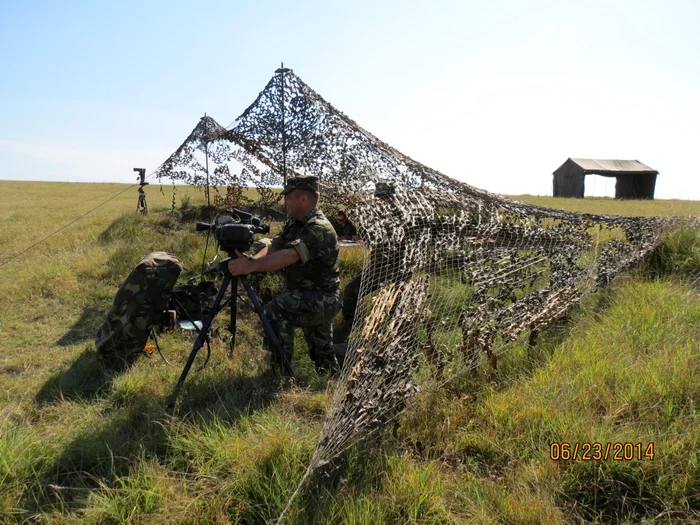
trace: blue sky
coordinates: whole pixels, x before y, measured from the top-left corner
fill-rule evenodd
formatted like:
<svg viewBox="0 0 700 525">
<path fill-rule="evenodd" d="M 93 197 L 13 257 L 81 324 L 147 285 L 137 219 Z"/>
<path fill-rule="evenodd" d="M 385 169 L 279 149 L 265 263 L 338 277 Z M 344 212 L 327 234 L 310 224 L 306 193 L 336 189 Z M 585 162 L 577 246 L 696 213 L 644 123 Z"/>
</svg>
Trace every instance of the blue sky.
<svg viewBox="0 0 700 525">
<path fill-rule="evenodd" d="M 150 173 L 180 145 L 205 112 L 227 127 L 255 98 L 282 61 L 322 96 L 375 135 L 411 157 L 460 180 L 489 191 L 510 194 L 551 194 L 551 173 L 568 157 L 636 159 L 659 170 L 656 197 L 700 199 L 700 30 L 700 1 L 452 1 L 257 2 L 235 1 L 50 2 L 6 0 L 0 6 L 0 104 L 0 179 L 135 182 L 132 166 L 145 166 Z M 614 195 L 614 182 L 608 178 L 587 179 L 587 195 Z"/>
</svg>

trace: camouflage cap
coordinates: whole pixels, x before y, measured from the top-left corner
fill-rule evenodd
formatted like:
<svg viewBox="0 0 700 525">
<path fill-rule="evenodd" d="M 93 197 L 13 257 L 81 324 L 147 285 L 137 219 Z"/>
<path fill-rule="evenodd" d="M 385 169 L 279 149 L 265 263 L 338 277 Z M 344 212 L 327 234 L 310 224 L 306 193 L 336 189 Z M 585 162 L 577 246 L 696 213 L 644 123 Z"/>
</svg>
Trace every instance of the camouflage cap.
<svg viewBox="0 0 700 525">
<path fill-rule="evenodd" d="M 286 184 L 280 194 L 284 195 L 294 190 L 303 190 L 317 192 L 319 191 L 318 181 L 318 177 L 314 176 L 300 176 L 288 179 Z"/>
</svg>

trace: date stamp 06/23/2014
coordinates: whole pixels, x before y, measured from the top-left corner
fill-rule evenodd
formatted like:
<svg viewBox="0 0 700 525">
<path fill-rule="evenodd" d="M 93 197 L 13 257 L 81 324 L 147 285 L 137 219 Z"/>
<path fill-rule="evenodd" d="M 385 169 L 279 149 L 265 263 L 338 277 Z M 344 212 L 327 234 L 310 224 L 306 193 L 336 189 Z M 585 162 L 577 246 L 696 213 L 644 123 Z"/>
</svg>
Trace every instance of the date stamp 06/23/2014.
<svg viewBox="0 0 700 525">
<path fill-rule="evenodd" d="M 594 461 L 607 460 L 620 461 L 643 460 L 654 460 L 655 452 L 654 442 L 645 443 L 621 442 L 611 443 L 587 442 L 575 443 L 563 442 L 555 442 L 550 444 L 549 451 L 549 456 L 551 460 L 558 461 Z"/>
</svg>

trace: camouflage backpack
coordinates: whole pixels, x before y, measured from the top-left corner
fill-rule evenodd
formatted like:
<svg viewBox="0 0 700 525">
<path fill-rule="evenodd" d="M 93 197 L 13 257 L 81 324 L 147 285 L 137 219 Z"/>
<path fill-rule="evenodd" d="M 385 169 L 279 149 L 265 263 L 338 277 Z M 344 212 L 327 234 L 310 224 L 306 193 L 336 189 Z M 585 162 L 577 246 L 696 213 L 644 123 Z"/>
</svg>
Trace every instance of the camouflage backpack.
<svg viewBox="0 0 700 525">
<path fill-rule="evenodd" d="M 143 258 L 129 275 L 118 290 L 105 320 L 98 330 L 95 340 L 96 347 L 99 355 L 104 358 L 114 357 L 129 361 L 133 360 L 144 349 L 152 329 L 160 322 L 167 307 L 171 292 L 183 267 L 177 257 L 167 252 L 153 252 Z"/>
</svg>

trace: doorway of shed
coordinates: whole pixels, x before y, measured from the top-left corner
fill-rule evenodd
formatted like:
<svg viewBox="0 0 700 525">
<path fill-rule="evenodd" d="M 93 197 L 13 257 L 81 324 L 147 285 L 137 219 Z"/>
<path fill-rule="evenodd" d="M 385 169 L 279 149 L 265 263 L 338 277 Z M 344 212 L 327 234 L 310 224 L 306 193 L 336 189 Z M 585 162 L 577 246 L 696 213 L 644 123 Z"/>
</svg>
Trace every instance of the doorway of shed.
<svg viewBox="0 0 700 525">
<path fill-rule="evenodd" d="M 608 197 L 615 198 L 616 177 L 606 177 L 598 175 L 586 175 L 585 178 L 584 197 Z"/>
</svg>

